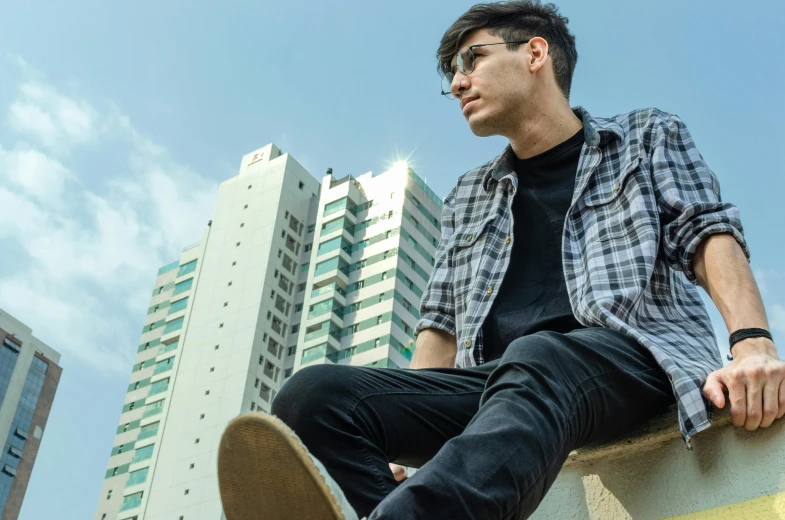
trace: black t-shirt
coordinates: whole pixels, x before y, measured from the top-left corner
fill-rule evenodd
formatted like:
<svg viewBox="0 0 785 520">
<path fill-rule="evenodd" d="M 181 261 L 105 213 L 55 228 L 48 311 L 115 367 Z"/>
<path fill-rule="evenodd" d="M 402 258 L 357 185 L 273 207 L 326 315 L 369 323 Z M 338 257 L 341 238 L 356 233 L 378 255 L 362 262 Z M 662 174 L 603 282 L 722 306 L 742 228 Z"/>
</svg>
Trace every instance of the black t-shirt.
<svg viewBox="0 0 785 520">
<path fill-rule="evenodd" d="M 572 137 L 549 150 L 529 159 L 517 160 L 514 168 L 518 179 L 518 188 L 513 198 L 512 208 L 513 226 L 513 242 L 510 261 L 498 294 L 483 325 L 484 360 L 488 361 L 500 357 L 511 342 L 522 336 L 545 330 L 565 333 L 583 327 L 573 315 L 566 288 L 562 265 L 562 238 L 565 219 L 572 198 L 580 153 L 585 138 L 582 129 Z"/>
</svg>

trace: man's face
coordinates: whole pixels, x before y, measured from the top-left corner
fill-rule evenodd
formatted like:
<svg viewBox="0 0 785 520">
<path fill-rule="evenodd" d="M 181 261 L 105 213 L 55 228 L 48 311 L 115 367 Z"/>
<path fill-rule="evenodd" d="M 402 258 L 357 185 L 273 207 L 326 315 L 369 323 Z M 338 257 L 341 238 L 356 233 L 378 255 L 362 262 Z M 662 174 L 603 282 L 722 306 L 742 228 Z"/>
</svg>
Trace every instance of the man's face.
<svg viewBox="0 0 785 520">
<path fill-rule="evenodd" d="M 451 64 L 455 73 L 451 89 L 473 133 L 479 136 L 504 135 L 505 128 L 519 118 L 520 111 L 525 108 L 529 90 L 531 86 L 531 73 L 526 66 L 528 54 L 527 44 L 523 44 L 514 52 L 510 52 L 505 45 L 496 45 L 472 48 L 476 58 L 473 71 L 466 76 L 455 67 L 457 57 L 453 57 Z M 500 43 L 504 39 L 489 34 L 487 30 L 483 29 L 470 34 L 462 44 L 461 49 L 477 44 Z"/>
</svg>

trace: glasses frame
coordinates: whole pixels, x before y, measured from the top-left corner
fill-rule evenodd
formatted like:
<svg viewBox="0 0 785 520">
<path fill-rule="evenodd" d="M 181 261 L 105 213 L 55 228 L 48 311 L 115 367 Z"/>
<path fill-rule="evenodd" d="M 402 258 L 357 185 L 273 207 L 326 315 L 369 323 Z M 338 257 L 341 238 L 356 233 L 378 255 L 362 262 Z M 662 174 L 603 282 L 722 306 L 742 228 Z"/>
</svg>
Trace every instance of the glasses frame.
<svg viewBox="0 0 785 520">
<path fill-rule="evenodd" d="M 443 79 L 448 79 L 448 75 L 453 75 L 449 80 L 451 85 L 454 78 L 456 67 L 462 74 L 467 76 L 473 72 L 475 68 L 476 58 L 472 49 L 479 47 L 507 44 L 524 44 L 530 42 L 532 38 L 524 40 L 516 41 L 509 41 L 480 44 L 475 44 L 467 47 L 465 50 L 471 54 L 472 60 L 472 66 L 471 70 L 466 70 L 460 64 L 463 60 L 458 59 L 463 51 L 459 50 L 456 54 L 456 65 L 450 68 L 452 69 L 443 75 Z M 441 90 L 441 95 L 449 99 L 456 99 L 455 95 L 452 95 L 451 88 L 447 91 Z"/>
</svg>

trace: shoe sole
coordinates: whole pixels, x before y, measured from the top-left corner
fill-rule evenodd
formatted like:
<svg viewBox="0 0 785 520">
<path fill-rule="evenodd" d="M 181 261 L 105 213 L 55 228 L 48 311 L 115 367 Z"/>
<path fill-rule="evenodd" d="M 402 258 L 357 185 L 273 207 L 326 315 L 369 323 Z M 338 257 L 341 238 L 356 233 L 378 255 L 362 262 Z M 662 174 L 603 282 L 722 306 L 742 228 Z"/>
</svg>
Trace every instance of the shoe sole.
<svg viewBox="0 0 785 520">
<path fill-rule="evenodd" d="M 311 520 L 345 520 L 340 508 L 323 477 L 299 439 L 283 422 L 272 416 L 260 414 L 245 414 L 231 421 L 222 436 L 218 454 L 218 472 L 219 488 L 225 516 L 229 520 Z"/>
</svg>

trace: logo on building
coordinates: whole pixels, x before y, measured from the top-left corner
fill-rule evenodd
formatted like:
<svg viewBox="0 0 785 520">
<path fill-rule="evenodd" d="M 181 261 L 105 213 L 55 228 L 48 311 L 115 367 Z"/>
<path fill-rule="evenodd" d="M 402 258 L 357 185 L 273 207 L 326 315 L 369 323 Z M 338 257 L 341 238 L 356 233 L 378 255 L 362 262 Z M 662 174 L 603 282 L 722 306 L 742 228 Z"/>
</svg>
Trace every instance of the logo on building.
<svg viewBox="0 0 785 520">
<path fill-rule="evenodd" d="M 256 152 L 258 153 L 254 153 L 250 161 L 249 161 L 248 165 L 250 165 L 262 160 L 264 157 L 264 152 Z"/>
</svg>

